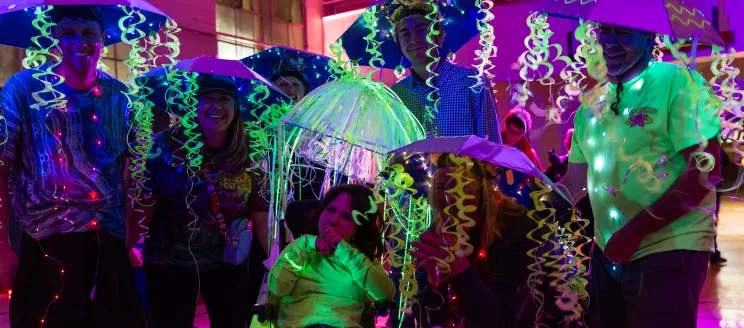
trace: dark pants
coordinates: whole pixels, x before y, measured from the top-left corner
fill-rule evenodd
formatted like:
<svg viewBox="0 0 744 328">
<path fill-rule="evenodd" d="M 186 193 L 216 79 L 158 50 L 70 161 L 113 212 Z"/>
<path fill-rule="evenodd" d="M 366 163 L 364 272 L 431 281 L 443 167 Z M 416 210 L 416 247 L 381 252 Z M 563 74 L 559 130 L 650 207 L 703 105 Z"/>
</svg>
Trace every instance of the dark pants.
<svg viewBox="0 0 744 328">
<path fill-rule="evenodd" d="M 596 302 L 593 307 L 593 319 L 594 327 L 603 328 L 632 328 L 657 327 L 695 328 L 696 324 L 699 298 L 706 276 L 710 252 L 679 250 L 652 254 L 628 264 L 614 264 L 605 257 L 599 248 L 595 247 L 593 252 L 591 273 L 595 283 L 597 291 L 592 302 Z"/>
<path fill-rule="evenodd" d="M 146 263 L 145 268 L 148 285 L 148 293 L 153 320 L 153 328 L 192 328 L 196 310 L 197 300 L 200 292 L 205 302 L 210 322 L 212 328 L 244 328 L 249 319 L 249 311 L 257 296 L 257 289 L 254 293 L 250 277 L 246 269 L 246 265 L 228 265 L 224 267 L 212 270 L 202 270 L 198 272 L 193 268 L 174 266 L 157 265 Z"/>
<path fill-rule="evenodd" d="M 24 232 L 21 238 L 21 250 L 19 258 L 19 266 L 13 288 L 13 294 L 10 305 L 10 320 L 12 328 L 39 327 L 44 319 L 42 327 L 73 327 L 77 328 L 110 327 L 135 328 L 144 327 L 144 317 L 134 280 L 128 254 L 123 240 L 119 240 L 105 231 L 89 231 L 91 232 L 56 234 L 37 242 Z M 95 287 L 93 300 L 91 297 Z"/>
</svg>

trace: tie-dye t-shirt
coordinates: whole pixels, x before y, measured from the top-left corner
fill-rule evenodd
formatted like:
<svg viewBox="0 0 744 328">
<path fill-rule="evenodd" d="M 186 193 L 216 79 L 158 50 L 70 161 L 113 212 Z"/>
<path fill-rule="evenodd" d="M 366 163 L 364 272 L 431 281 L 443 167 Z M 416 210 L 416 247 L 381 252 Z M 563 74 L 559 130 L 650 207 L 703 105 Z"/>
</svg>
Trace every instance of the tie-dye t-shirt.
<svg viewBox="0 0 744 328">
<path fill-rule="evenodd" d="M 212 184 L 219 200 L 219 206 L 228 228 L 235 218 L 248 218 L 252 212 L 268 212 L 268 203 L 258 191 L 259 176 L 245 171 L 230 175 L 219 169 L 225 166 L 225 149 L 213 149 L 206 146 L 202 149 L 203 160 L 209 169 L 202 169 L 198 174 L 198 180 L 191 184 L 182 160 L 184 156 L 177 151 L 180 144 L 173 138 L 174 128 L 158 134 L 155 140 L 154 152 L 161 154 L 147 162 L 147 167 L 152 177 L 145 186 L 155 195 L 160 196 L 153 216 L 149 226 L 149 238 L 145 239 L 144 255 L 146 263 L 162 265 L 185 266 L 193 267 L 195 263 L 202 269 L 210 269 L 224 265 L 223 256 L 225 240 L 221 233 L 217 219 L 211 207 L 211 198 L 206 179 Z M 262 251 L 259 247 L 252 247 L 251 252 Z M 254 230 L 254 241 L 258 239 Z M 254 242 L 254 246 L 260 245 Z"/>
<path fill-rule="evenodd" d="M 0 148 L 3 163 L 12 163 L 13 171 L 13 206 L 15 217 L 26 232 L 34 238 L 41 239 L 57 233 L 78 232 L 104 228 L 120 239 L 124 237 L 124 202 L 123 173 L 127 150 L 127 99 L 123 92 L 127 90 L 123 84 L 102 71 L 98 71 L 98 83 L 88 90 L 75 90 L 64 84 L 54 88 L 66 97 L 67 104 L 65 110 L 43 106 L 37 109 L 30 107 L 39 102 L 34 99 L 34 93 L 44 90 L 44 84 L 32 76 L 40 71 L 31 69 L 16 73 L 4 86 L 0 111 L 4 118 L 0 123 Z M 54 99 L 50 91 L 36 94 L 47 101 Z"/>
</svg>

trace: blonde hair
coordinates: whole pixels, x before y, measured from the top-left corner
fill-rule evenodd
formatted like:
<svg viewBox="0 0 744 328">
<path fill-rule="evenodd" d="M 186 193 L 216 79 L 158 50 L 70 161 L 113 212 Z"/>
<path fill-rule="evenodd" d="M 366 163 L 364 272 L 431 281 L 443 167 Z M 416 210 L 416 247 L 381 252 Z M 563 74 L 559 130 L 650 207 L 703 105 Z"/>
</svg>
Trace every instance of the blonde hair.
<svg viewBox="0 0 744 328">
<path fill-rule="evenodd" d="M 466 177 L 474 179 L 479 184 L 478 188 L 481 195 L 481 203 L 476 213 L 476 224 L 485 224 L 485 229 L 481 229 L 481 245 L 482 249 L 486 249 L 491 246 L 497 237 L 501 237 L 504 216 L 517 216 L 525 213 L 525 208 L 517 203 L 511 198 L 507 197 L 494 186 L 493 180 L 495 177 L 492 165 L 467 157 L 463 157 L 474 164 L 466 171 Z M 458 165 L 449 159 L 449 154 L 441 154 L 435 161 L 437 169 L 448 167 L 457 167 Z M 434 192 L 430 192 L 430 197 L 433 197 Z"/>
</svg>

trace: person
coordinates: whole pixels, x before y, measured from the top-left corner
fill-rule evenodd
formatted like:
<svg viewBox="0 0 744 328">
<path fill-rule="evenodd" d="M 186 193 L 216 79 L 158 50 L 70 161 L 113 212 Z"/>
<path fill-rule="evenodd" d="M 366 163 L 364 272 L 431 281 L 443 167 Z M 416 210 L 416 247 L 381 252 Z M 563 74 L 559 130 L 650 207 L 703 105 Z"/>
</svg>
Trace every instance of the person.
<svg viewBox="0 0 744 328">
<path fill-rule="evenodd" d="M 143 227 L 149 228 L 143 253 L 153 327 L 192 328 L 194 322 L 197 296 L 202 295 L 212 327 L 244 327 L 249 318 L 248 310 L 257 299 L 264 270 L 260 262 L 266 258 L 268 246 L 268 205 L 257 188 L 261 177 L 247 171 L 255 166 L 249 158 L 248 141 L 239 110 L 237 87 L 231 78 L 201 73 L 197 81 L 198 86 L 196 119 L 203 144 L 199 151 L 204 163 L 194 178 L 189 177 L 187 164 L 178 159 L 187 158 L 183 145 L 188 138 L 182 124 L 156 135 L 154 150 L 161 155 L 150 159 L 145 163 L 151 175 L 145 186 L 152 192 L 152 198 L 135 203 L 135 215 L 128 221 L 127 246 L 130 250 L 138 241 Z M 233 221 L 248 218 L 253 228 L 248 258 L 239 264 L 229 262 L 222 256 L 226 246 L 226 235 L 234 228 Z"/>
<path fill-rule="evenodd" d="M 695 327 L 700 293 L 706 277 L 710 251 L 713 246 L 715 193 L 707 185 L 715 185 L 720 178 L 719 148 L 720 120 L 717 110 L 711 103 L 711 90 L 697 72 L 675 64 L 652 61 L 654 34 L 622 27 L 603 24 L 599 27 L 598 42 L 602 46 L 609 82 L 600 86 L 599 95 L 588 94 L 575 117 L 568 172 L 564 182 L 576 200 L 588 193 L 593 210 L 596 246 L 593 251 L 591 275 L 597 288 L 593 319 L 597 327 Z M 702 151 L 713 155 L 707 162 L 713 167 L 704 173 L 693 164 Z"/>
<path fill-rule="evenodd" d="M 542 170 L 538 155 L 526 137 L 527 132 L 532 128 L 532 117 L 527 111 L 518 106 L 511 109 L 505 116 L 505 129 L 502 133 L 502 139 L 504 144 L 520 149 L 537 168 L 538 170 Z"/>
<path fill-rule="evenodd" d="M 462 207 L 472 207 L 474 211 L 466 214 L 475 221 L 475 226 L 467 230 L 468 242 L 472 247 L 472 251 L 464 257 L 457 256 L 449 265 L 449 275 L 437 269 L 450 255 L 441 248 L 453 245 L 454 241 L 448 239 L 442 228 L 456 219 L 461 221 L 462 217 L 450 217 L 448 213 L 460 213 L 459 210 L 444 210 L 450 205 L 459 201 L 447 191 L 457 187 L 457 179 L 452 176 L 461 169 L 450 154 L 443 154 L 438 157 L 430 194 L 431 203 L 439 215 L 432 228 L 420 236 L 420 241 L 411 243 L 417 250 L 410 253 L 415 258 L 414 265 L 426 269 L 428 285 L 418 298 L 427 313 L 429 326 L 450 327 L 457 323 L 465 323 L 465 327 L 534 327 L 537 309 L 532 302 L 527 282 L 530 274 L 529 265 L 535 262 L 527 253 L 541 244 L 527 238 L 528 234 L 537 228 L 537 223 L 528 217 L 526 209 L 492 187 L 493 174 L 487 165 L 475 159 L 468 159 L 474 164 L 465 169 L 464 177 L 475 181 L 464 186 L 462 192 L 466 195 Z"/>
<path fill-rule="evenodd" d="M 330 189 L 323 198 L 314 218 L 316 230 L 297 239 L 285 248 L 270 271 L 268 280 L 270 292 L 274 298 L 281 298 L 278 316 L 278 326 L 284 328 L 315 328 L 326 327 L 347 328 L 362 327 L 363 313 L 370 297 L 376 301 L 392 299 L 395 291 L 393 284 L 377 258 L 381 256 L 383 248 L 379 227 L 380 215 L 371 191 L 363 185 L 339 185 Z"/>
<path fill-rule="evenodd" d="M 394 27 L 394 38 L 401 52 L 412 64 L 410 76 L 393 85 L 392 90 L 421 123 L 429 136 L 440 136 L 445 137 L 475 135 L 501 144 L 498 113 L 490 81 L 472 77 L 479 75 L 476 70 L 456 65 L 447 59 L 444 53 L 439 53 L 445 37 L 445 31 L 437 21 L 433 27 L 440 33 L 432 38 L 433 44 L 428 43 L 427 36 L 431 20 L 426 17 L 433 11 L 431 5 L 422 0 L 416 0 L 410 4 L 401 6 L 392 13 L 391 22 Z M 427 100 L 428 95 L 435 90 L 428 86 L 426 80 L 431 76 L 426 67 L 434 61 L 427 54 L 430 48 L 435 48 L 431 52 L 433 57 L 439 57 L 438 64 L 431 69 L 438 74 L 432 83 L 438 88 L 436 95 L 439 100 L 433 119 L 429 116 L 427 106 L 434 106 L 433 102 Z M 470 87 L 480 83 L 482 87 L 479 91 L 473 91 Z"/>
<path fill-rule="evenodd" d="M 284 70 L 274 75 L 269 79 L 296 103 L 302 100 L 306 95 L 310 87 L 310 85 L 301 73 L 295 70 Z"/>
<path fill-rule="evenodd" d="M 710 257 L 710 264 L 715 265 L 722 265 L 728 262 L 726 258 L 722 257 L 717 240 L 718 234 L 718 225 L 720 218 L 719 214 L 721 206 L 721 199 L 725 192 L 716 191 L 716 198 L 715 223 L 716 233 L 714 236 L 714 250 Z M 721 165 L 722 171 L 731 165 L 731 161 L 727 153 L 721 147 L 720 156 L 721 161 Z M 720 182 L 718 186 L 719 188 L 723 185 Z"/>
<path fill-rule="evenodd" d="M 551 165 L 547 168 L 544 172 L 549 179 L 554 182 L 560 181 L 565 177 L 568 167 L 568 151 L 570 151 L 573 133 L 574 133 L 574 129 L 572 128 L 566 132 L 565 137 L 563 143 L 564 147 L 567 151 L 567 153 L 563 155 L 558 156 L 552 148 L 549 154 L 549 161 Z"/>
<path fill-rule="evenodd" d="M 47 107 L 32 109 L 34 93 L 45 89 L 44 84 L 33 77 L 37 70 L 28 70 L 14 75 L 8 82 L 4 91 L 2 109 L 7 125 L 3 138 L 6 142 L 2 149 L 5 170 L 13 167 L 14 213 L 24 230 L 21 243 L 20 261 L 13 287 L 14 293 L 10 314 L 12 327 L 38 326 L 41 320 L 51 325 L 103 325 L 131 327 L 141 326 L 143 319 L 123 240 L 124 234 L 122 223 L 124 212 L 123 187 L 120 183 L 127 150 L 126 133 L 127 99 L 124 94 L 126 87 L 108 75 L 96 69 L 104 37 L 102 9 L 92 6 L 54 8 L 52 18 L 56 25 L 53 31 L 62 52 L 61 63 L 53 70 L 66 81 L 55 88 L 68 100 L 64 110 Z M 0 245 L 0 271 L 6 283 L 10 283 L 16 258 Z M 52 101 L 51 93 L 42 93 L 44 100 Z M 0 216 L 7 223 L 7 208 Z M 9 171 L 2 170 L 1 175 L 7 180 Z M 0 190 L 3 199 L 8 199 L 6 190 Z M 61 283 L 40 284 L 41 280 Z M 40 80 L 52 81 L 48 75 Z M 48 68 L 48 64 L 38 70 Z"/>
<path fill-rule="evenodd" d="M 121 182 L 127 154 L 127 89 L 123 84 L 96 68 L 106 36 L 101 8 L 94 6 L 56 6 L 51 14 L 53 36 L 58 40 L 60 63 L 52 69 L 56 75 L 33 76 L 50 68 L 50 63 L 12 75 L 4 87 L 0 109 L 7 127 L 0 132 L 3 143 L 0 149 L 4 165 L 0 166 L 0 179 L 7 182 L 12 169 L 13 203 L 0 207 L 0 275 L 3 285 L 13 285 L 13 295 L 9 310 L 11 327 L 37 327 L 41 324 L 54 327 L 144 327 L 144 319 L 124 242 L 124 187 Z M 17 257 L 8 246 L 8 220 L 10 207 L 24 231 L 21 237 L 21 250 Z M 55 86 L 55 92 L 45 92 L 45 83 L 64 78 L 64 83 Z M 9 200 L 9 184 L 0 183 L 0 199 Z M 59 94 L 64 95 L 65 104 L 55 100 Z"/>
</svg>

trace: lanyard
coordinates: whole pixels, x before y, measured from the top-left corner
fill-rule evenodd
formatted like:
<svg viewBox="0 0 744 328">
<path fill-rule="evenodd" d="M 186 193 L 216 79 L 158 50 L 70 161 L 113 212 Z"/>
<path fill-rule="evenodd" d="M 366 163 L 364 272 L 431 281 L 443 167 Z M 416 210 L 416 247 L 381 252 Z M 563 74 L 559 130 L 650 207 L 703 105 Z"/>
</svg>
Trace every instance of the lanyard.
<svg viewBox="0 0 744 328">
<path fill-rule="evenodd" d="M 203 170 L 204 181 L 207 186 L 210 196 L 210 201 L 211 209 L 217 220 L 220 230 L 221 234 L 227 238 L 228 234 L 228 229 L 221 210 L 220 207 L 218 196 L 213 183 L 211 181 L 211 176 L 207 176 L 212 173 L 211 172 L 205 163 Z"/>
</svg>

